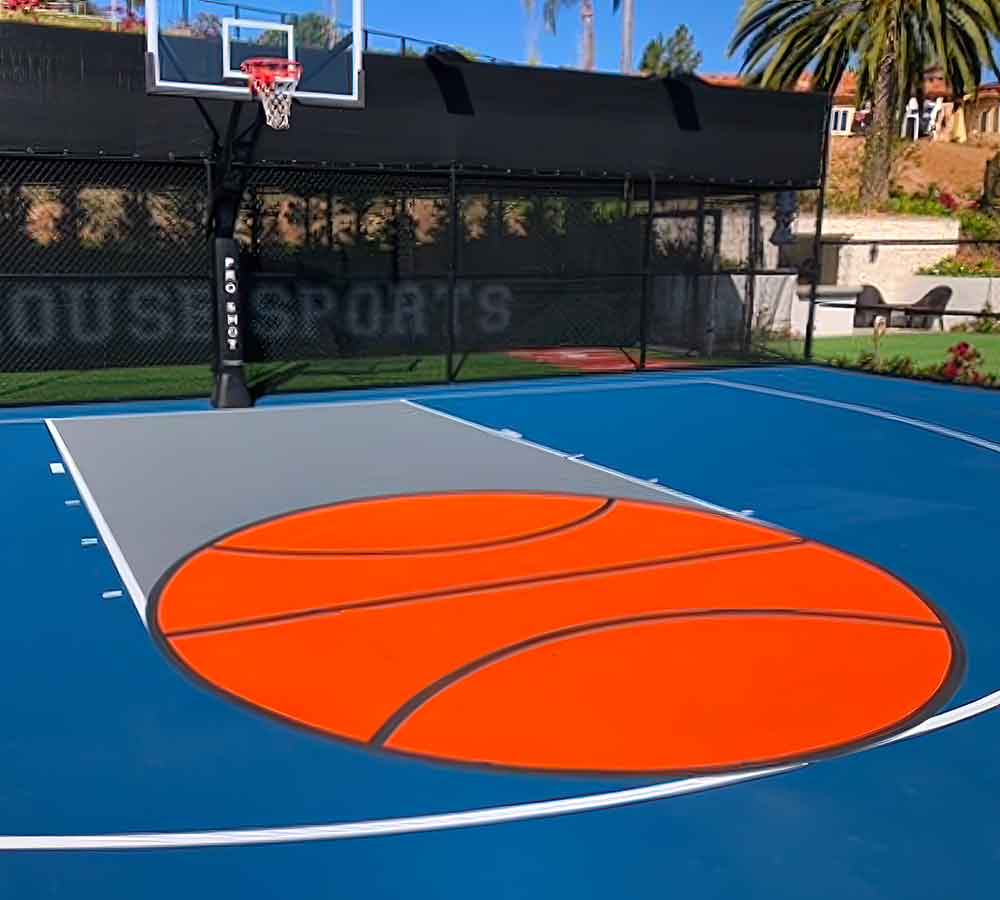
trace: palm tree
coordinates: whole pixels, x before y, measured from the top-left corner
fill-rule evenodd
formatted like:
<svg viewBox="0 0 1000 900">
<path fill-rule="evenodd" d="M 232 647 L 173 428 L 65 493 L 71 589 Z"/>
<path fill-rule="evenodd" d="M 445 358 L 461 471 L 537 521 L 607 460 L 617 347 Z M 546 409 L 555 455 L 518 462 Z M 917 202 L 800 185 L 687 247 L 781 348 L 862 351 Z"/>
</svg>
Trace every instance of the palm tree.
<svg viewBox="0 0 1000 900">
<path fill-rule="evenodd" d="M 622 46 L 621 69 L 624 74 L 631 74 L 633 70 L 633 50 L 634 28 L 635 0 L 613 0 L 613 11 L 617 12 L 621 7 L 622 11 Z"/>
<path fill-rule="evenodd" d="M 522 5 L 528 22 L 527 43 L 527 60 L 530 65 L 537 65 L 540 61 L 540 56 L 538 46 L 538 24 L 535 16 L 537 8 L 537 4 L 536 0 L 522 0 Z"/>
<path fill-rule="evenodd" d="M 545 24 L 552 33 L 556 33 L 556 24 L 559 8 L 579 5 L 583 36 L 582 41 L 581 68 L 590 71 L 594 69 L 596 64 L 596 52 L 594 18 L 594 0 L 543 0 L 543 16 Z"/>
<path fill-rule="evenodd" d="M 938 64 L 957 98 L 976 91 L 981 83 L 983 66 L 988 66 L 1000 80 L 992 42 L 1000 36 L 1000 0 L 745 0 L 729 50 L 731 56 L 745 45 L 742 69 L 752 83 L 774 88 L 791 88 L 811 65 L 814 70 L 813 89 L 832 93 L 849 64 L 857 68 L 859 100 L 872 102 L 873 122 L 865 146 L 861 191 L 861 204 L 869 208 L 885 204 L 889 195 L 893 148 L 909 97 L 922 97 L 925 71 Z"/>
</svg>

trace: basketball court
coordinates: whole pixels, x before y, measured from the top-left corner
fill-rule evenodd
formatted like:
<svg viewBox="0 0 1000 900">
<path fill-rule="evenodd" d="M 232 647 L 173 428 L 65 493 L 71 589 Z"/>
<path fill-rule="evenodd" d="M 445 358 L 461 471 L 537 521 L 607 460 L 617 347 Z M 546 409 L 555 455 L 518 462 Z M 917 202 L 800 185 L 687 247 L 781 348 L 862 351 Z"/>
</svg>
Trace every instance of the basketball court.
<svg viewBox="0 0 1000 900">
<path fill-rule="evenodd" d="M 255 896 L 442 896 L 662 895 L 665 880 L 688 896 L 941 896 L 961 877 L 965 896 L 986 896 L 991 882 L 1000 668 L 992 594 L 1000 422 L 989 394 L 803 368 L 711 376 L 676 373 L 271 401 L 252 411 L 211 412 L 202 403 L 14 411 L 1 425 L 10 516 L 3 521 L 8 625 L 4 631 L 5 747 L 2 873 L 8 896 L 165 896 L 192 889 Z M 885 465 L 857 465 L 875 449 Z"/>
<path fill-rule="evenodd" d="M 308 7 L 149 0 L 144 35 L 0 25 L 0 42 L 39 56 L 38 92 L 16 91 L 0 136 L 0 360 L 7 402 L 64 402 L 0 409 L 0 565 L 5 585 L 0 648 L 0 896 L 7 898 L 553 898 L 986 898 L 995 894 L 1000 686 L 996 537 L 1000 532 L 1000 412 L 990 392 L 774 363 L 774 343 L 791 340 L 800 272 L 778 251 L 797 242 L 798 193 L 823 187 L 828 106 L 816 96 L 716 88 L 694 79 L 633 79 L 477 62 L 437 45 L 416 60 L 404 37 L 396 59 L 373 51 L 361 0 Z M 158 378 L 160 400 L 67 405 L 73 398 L 135 397 Z M 396 386 L 331 392 L 367 372 Z"/>
</svg>

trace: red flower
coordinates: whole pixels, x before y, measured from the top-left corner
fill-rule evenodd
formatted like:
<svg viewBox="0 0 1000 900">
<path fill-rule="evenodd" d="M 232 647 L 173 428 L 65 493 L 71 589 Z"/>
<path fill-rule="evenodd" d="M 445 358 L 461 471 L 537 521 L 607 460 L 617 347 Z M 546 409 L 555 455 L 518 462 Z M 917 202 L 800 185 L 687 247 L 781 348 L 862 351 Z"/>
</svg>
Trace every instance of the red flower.
<svg viewBox="0 0 1000 900">
<path fill-rule="evenodd" d="M 961 357 L 965 357 L 970 349 L 970 345 L 966 342 L 960 342 L 953 350 L 957 355 Z"/>
<path fill-rule="evenodd" d="M 944 377 L 950 380 L 954 380 L 958 376 L 959 368 L 955 362 L 950 362 L 944 366 L 942 370 Z"/>
</svg>

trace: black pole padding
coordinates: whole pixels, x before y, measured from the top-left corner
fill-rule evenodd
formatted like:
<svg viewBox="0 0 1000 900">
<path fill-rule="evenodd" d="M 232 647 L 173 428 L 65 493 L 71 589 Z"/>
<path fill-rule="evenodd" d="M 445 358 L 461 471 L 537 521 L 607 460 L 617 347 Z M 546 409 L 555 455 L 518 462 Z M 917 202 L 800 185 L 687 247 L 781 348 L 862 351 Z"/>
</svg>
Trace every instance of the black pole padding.
<svg viewBox="0 0 1000 900">
<path fill-rule="evenodd" d="M 214 240 L 213 252 L 216 298 L 216 332 L 218 336 L 217 355 L 219 366 L 212 397 L 212 404 L 217 408 L 245 408 L 253 405 L 253 399 L 245 378 L 244 361 L 246 310 L 241 282 L 240 259 L 240 247 L 234 239 L 218 237 Z"/>
</svg>

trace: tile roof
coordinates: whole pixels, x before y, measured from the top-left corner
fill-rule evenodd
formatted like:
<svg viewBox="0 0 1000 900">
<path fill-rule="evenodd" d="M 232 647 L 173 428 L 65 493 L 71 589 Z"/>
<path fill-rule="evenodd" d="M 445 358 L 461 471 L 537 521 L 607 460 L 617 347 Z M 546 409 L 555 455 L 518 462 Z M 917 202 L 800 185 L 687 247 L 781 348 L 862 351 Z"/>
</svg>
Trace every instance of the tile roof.
<svg viewBox="0 0 1000 900">
<path fill-rule="evenodd" d="M 858 92 L 858 76 L 852 72 L 845 72 L 834 94 L 834 102 L 838 104 L 856 104 Z M 952 95 L 950 87 L 939 72 L 929 71 L 925 78 L 925 90 L 927 98 L 933 100 L 940 98 L 950 99 Z M 737 87 L 743 86 L 744 78 L 737 74 L 709 74 L 700 76 L 704 81 L 718 86 Z M 794 90 L 803 92 L 812 90 L 813 76 L 809 73 L 805 73 L 799 78 Z M 1000 95 L 1000 84 L 983 86 L 980 93 L 988 90 Z"/>
</svg>

